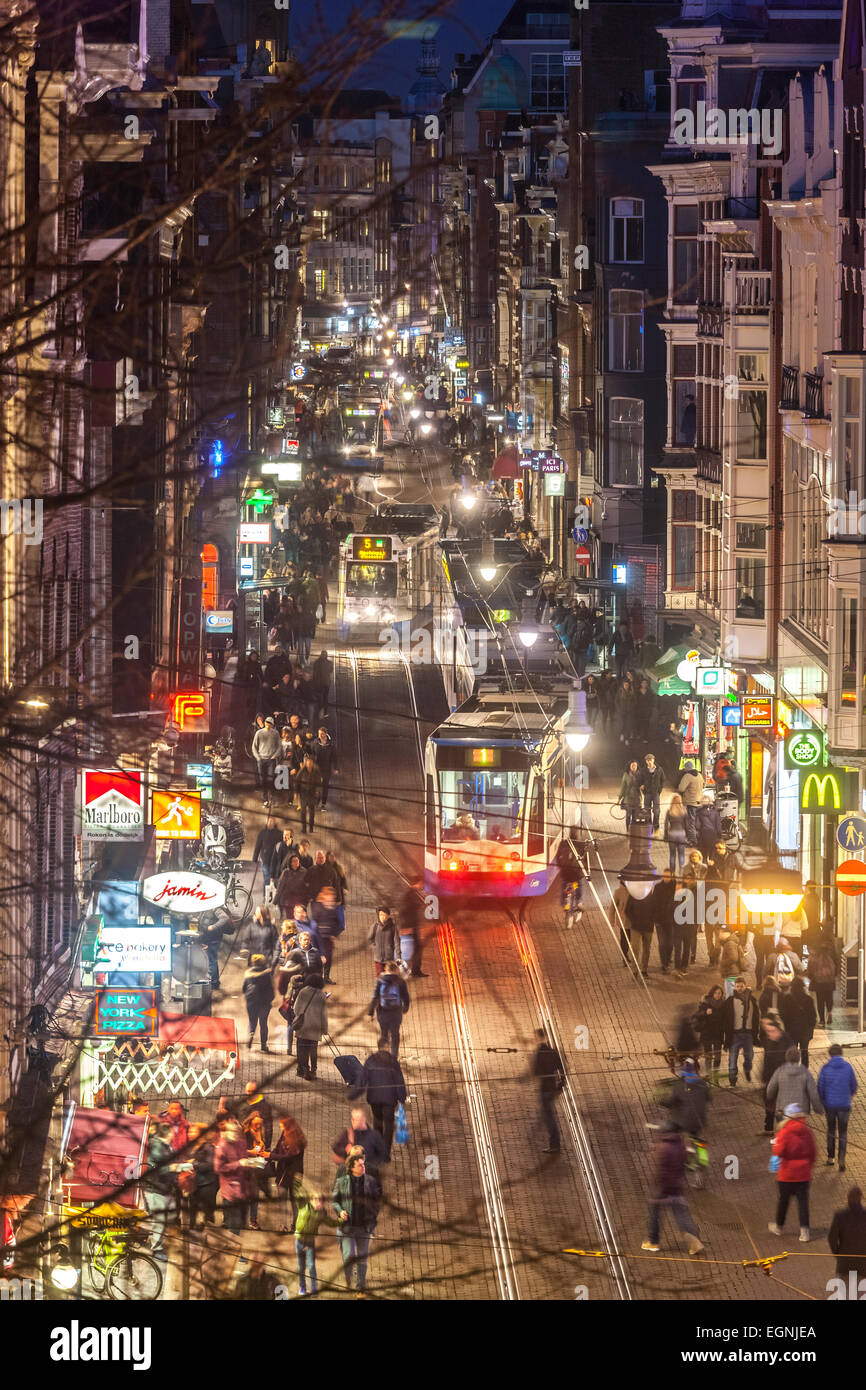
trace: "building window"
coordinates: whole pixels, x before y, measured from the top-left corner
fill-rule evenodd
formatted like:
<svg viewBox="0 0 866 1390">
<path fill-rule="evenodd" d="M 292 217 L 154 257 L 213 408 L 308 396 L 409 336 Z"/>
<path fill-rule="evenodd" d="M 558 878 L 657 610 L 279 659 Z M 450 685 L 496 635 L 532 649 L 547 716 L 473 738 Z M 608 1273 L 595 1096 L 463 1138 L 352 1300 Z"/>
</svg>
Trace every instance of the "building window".
<svg viewBox="0 0 866 1390">
<path fill-rule="evenodd" d="M 675 303 L 696 303 L 698 296 L 698 237 L 699 223 L 697 205 L 674 206 L 674 275 L 673 298 Z"/>
<path fill-rule="evenodd" d="M 843 595 L 840 599 L 840 681 L 840 709 L 850 709 L 856 705 L 857 689 L 856 663 L 857 659 L 857 599 Z"/>
<path fill-rule="evenodd" d="M 736 557 L 736 618 L 741 619 L 750 619 L 763 620 L 765 613 L 765 574 L 766 566 L 763 557 Z"/>
<path fill-rule="evenodd" d="M 644 259 L 644 203 L 642 199 L 612 199 L 610 217 L 610 258 L 612 262 L 625 263 L 642 263 Z"/>
<path fill-rule="evenodd" d="M 740 387 L 737 397 L 736 459 L 741 462 L 765 461 L 767 457 L 767 390 L 744 390 Z"/>
<path fill-rule="evenodd" d="M 624 290 L 611 290 L 609 295 L 610 317 L 610 370 L 615 371 L 635 372 L 642 371 L 644 366 L 643 338 L 644 332 L 643 316 L 644 308 L 644 296 L 642 291 Z"/>
<path fill-rule="evenodd" d="M 843 496 L 846 500 L 849 491 L 860 492 L 860 480 L 862 473 L 862 462 L 860 448 L 861 414 L 861 381 L 855 377 L 843 377 L 840 382 L 841 406 L 841 468 L 843 487 Z"/>
<path fill-rule="evenodd" d="M 694 492 L 679 489 L 672 492 L 671 511 L 672 520 L 676 522 L 694 521 L 696 512 L 696 496 Z"/>
<path fill-rule="evenodd" d="M 611 486 L 632 487 L 642 487 L 643 475 L 644 406 L 643 400 L 634 398 L 610 398 L 610 417 L 609 478 Z"/>
<path fill-rule="evenodd" d="M 695 527 L 686 525 L 675 525 L 673 529 L 673 561 L 672 588 L 682 590 L 694 589 L 695 579 Z"/>
<path fill-rule="evenodd" d="M 326 292 L 326 271 L 325 267 L 314 269 L 314 278 L 315 292 L 317 297 L 323 297 Z"/>
<path fill-rule="evenodd" d="M 766 527 L 760 524 L 737 522 L 736 527 L 736 548 L 766 551 Z"/>
<path fill-rule="evenodd" d="M 674 345 L 672 354 L 674 419 L 673 424 L 673 443 L 685 447 L 694 447 L 696 440 L 697 419 L 696 412 L 696 351 L 694 346 L 686 345 Z"/>
<path fill-rule="evenodd" d="M 550 53 L 531 56 L 531 106 L 534 110 L 545 111 L 563 111 L 565 107 L 565 80 L 562 53 Z"/>
</svg>

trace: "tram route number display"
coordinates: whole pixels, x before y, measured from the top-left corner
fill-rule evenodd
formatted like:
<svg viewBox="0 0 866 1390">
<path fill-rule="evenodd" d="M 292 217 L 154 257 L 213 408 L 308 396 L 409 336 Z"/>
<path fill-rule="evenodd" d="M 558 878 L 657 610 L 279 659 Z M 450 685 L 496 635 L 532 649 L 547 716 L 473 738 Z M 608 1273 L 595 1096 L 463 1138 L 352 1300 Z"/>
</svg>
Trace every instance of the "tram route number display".
<svg viewBox="0 0 866 1390">
<path fill-rule="evenodd" d="M 353 561 L 369 563 L 384 563 L 392 560 L 392 540 L 390 536 L 381 537 L 365 536 L 352 536 L 352 557 Z"/>
<path fill-rule="evenodd" d="M 467 767 L 499 767 L 501 763 L 501 751 L 497 748 L 473 748 L 467 751 L 466 762 Z"/>
</svg>

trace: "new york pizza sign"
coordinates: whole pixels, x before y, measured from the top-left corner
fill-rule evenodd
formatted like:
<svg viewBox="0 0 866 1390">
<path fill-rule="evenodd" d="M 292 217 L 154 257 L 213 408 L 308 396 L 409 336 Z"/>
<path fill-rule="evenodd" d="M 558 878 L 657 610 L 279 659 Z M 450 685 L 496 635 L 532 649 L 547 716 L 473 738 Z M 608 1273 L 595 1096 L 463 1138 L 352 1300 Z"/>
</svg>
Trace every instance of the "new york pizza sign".
<svg viewBox="0 0 866 1390">
<path fill-rule="evenodd" d="M 81 832 L 84 839 L 108 841 L 128 840 L 135 841 L 143 839 L 145 820 L 145 773 L 138 771 L 83 769 L 81 773 L 80 803 L 81 807 Z"/>
</svg>

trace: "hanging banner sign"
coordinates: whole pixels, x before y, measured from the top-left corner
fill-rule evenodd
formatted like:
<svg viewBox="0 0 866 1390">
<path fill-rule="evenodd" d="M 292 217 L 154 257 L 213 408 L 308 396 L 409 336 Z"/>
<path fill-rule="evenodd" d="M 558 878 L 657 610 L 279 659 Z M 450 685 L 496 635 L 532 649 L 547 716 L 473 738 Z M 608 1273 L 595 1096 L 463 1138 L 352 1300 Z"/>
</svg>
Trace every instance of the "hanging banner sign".
<svg viewBox="0 0 866 1390">
<path fill-rule="evenodd" d="M 817 771 L 800 772 L 800 814 L 844 814 L 857 800 L 856 774 L 849 774 L 844 771 L 820 767 Z"/>
<path fill-rule="evenodd" d="M 139 841 L 143 839 L 145 819 L 144 811 L 145 785 L 143 772 L 128 772 L 117 769 L 111 770 L 84 769 L 81 773 L 80 792 L 81 818 L 81 834 L 87 840 L 117 841 L 128 840 Z"/>
<path fill-rule="evenodd" d="M 92 968 L 94 972 L 161 972 L 171 970 L 171 928 L 151 926 L 109 926 L 101 925 L 98 929 Z"/>
<path fill-rule="evenodd" d="M 743 727 L 772 727 L 774 721 L 773 714 L 773 698 L 745 697 L 742 703 L 743 714 L 742 723 Z"/>
<path fill-rule="evenodd" d="M 784 765 L 786 769 L 810 768 L 825 765 L 825 736 L 821 731 L 805 730 L 796 730 L 788 733 L 784 742 Z"/>
<path fill-rule="evenodd" d="M 142 886 L 142 895 L 144 899 L 170 912 L 188 915 L 209 911 L 224 906 L 226 898 L 225 884 L 216 879 L 183 871 L 171 871 L 154 875 L 145 879 Z"/>
<path fill-rule="evenodd" d="M 152 822 L 156 838 L 173 839 L 199 839 L 201 832 L 201 811 L 199 794 L 191 792 L 155 791 L 152 794 Z"/>
<path fill-rule="evenodd" d="M 96 994 L 96 1000 L 93 1032 L 95 1037 L 130 1036 L 158 1037 L 158 1022 L 157 991 L 153 989 L 99 989 Z"/>
</svg>

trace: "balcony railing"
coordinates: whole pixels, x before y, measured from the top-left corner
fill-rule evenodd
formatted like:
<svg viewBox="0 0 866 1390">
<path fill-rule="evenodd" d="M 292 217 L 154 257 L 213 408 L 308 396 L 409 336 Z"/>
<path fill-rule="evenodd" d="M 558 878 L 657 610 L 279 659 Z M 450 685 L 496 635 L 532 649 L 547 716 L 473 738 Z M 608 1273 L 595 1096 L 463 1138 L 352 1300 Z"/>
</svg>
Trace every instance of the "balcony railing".
<svg viewBox="0 0 866 1390">
<path fill-rule="evenodd" d="M 697 455 L 697 465 L 696 474 L 698 478 L 714 484 L 721 485 L 722 481 L 722 458 L 718 455 L 698 448 Z"/>
<path fill-rule="evenodd" d="M 805 394 L 804 417 L 812 419 L 822 419 L 827 418 L 824 407 L 824 380 L 823 375 L 812 373 L 805 373 Z"/>
<path fill-rule="evenodd" d="M 722 309 L 704 306 L 699 306 L 697 310 L 697 335 L 703 337 L 723 337 L 723 318 Z"/>
<path fill-rule="evenodd" d="M 748 313 L 763 314 L 768 312 L 770 301 L 770 271 L 741 271 L 736 273 L 736 297 L 735 304 L 736 312 L 742 314 Z"/>
<path fill-rule="evenodd" d="M 799 368 L 792 366 L 782 365 L 781 397 L 780 406 L 781 410 L 799 410 L 800 401 L 799 396 Z"/>
</svg>

